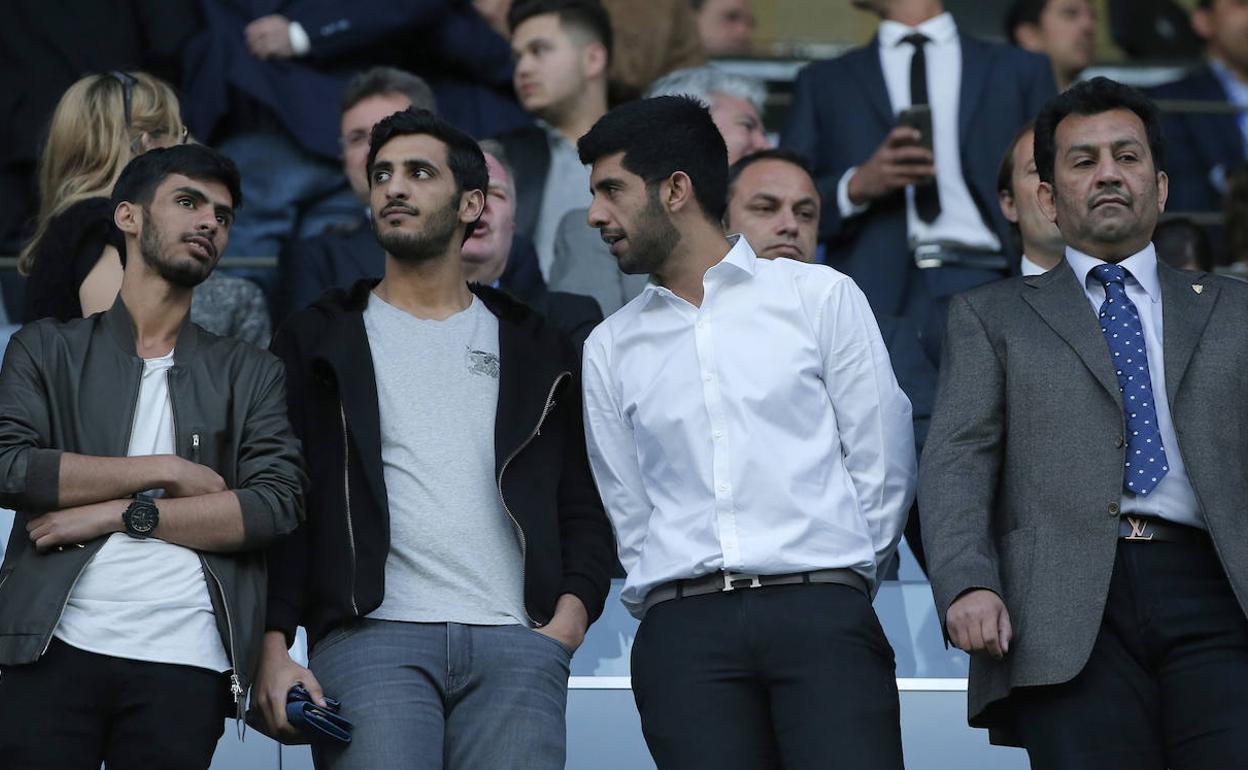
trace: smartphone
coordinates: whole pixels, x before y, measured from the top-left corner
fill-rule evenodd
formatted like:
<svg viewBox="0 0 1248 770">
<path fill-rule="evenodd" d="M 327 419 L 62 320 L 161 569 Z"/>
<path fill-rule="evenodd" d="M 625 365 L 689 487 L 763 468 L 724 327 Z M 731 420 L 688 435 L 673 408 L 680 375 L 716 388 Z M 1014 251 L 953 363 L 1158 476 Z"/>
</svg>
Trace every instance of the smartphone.
<svg viewBox="0 0 1248 770">
<path fill-rule="evenodd" d="M 933 152 L 932 114 L 930 105 L 926 104 L 912 106 L 904 109 L 898 114 L 898 124 L 916 129 L 921 134 L 916 146 L 922 147 Z"/>
</svg>

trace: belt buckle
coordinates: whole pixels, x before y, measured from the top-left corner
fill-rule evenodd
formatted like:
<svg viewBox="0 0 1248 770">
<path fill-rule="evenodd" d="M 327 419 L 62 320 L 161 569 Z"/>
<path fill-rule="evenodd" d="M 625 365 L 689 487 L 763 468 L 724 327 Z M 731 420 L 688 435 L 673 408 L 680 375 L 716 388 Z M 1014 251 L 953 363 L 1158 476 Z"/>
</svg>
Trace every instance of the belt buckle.
<svg viewBox="0 0 1248 770">
<path fill-rule="evenodd" d="M 1152 541 L 1155 533 L 1149 531 L 1150 522 L 1146 519 L 1130 516 L 1125 517 L 1131 529 L 1130 534 L 1123 539 L 1130 541 Z"/>
<path fill-rule="evenodd" d="M 929 244 L 920 244 L 914 247 L 913 254 L 916 266 L 920 269 L 929 269 L 942 267 L 944 263 L 942 256 L 944 248 L 938 244 Z"/>
<path fill-rule="evenodd" d="M 762 586 L 761 582 L 760 575 L 751 573 L 741 573 L 724 570 L 722 574 L 723 578 L 723 592 L 729 592 L 741 588 L 758 588 Z M 749 581 L 748 584 L 739 586 L 735 583 Z"/>
</svg>

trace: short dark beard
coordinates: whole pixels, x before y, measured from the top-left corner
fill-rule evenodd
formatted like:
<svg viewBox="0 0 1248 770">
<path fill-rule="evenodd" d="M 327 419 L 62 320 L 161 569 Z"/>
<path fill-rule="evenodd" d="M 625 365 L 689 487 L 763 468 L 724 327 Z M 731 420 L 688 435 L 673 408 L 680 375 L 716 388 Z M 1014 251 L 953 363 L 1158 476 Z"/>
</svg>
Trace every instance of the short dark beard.
<svg viewBox="0 0 1248 770">
<path fill-rule="evenodd" d="M 144 218 L 139 241 L 140 255 L 146 265 L 153 270 L 164 280 L 173 286 L 185 289 L 192 289 L 207 279 L 212 269 L 212 265 L 205 269 L 199 261 L 194 259 L 178 262 L 161 257 L 162 249 L 169 247 L 164 242 L 164 232 L 155 225 L 148 207 L 143 206 Z"/>
<path fill-rule="evenodd" d="M 648 274 L 657 272 L 669 258 L 681 239 L 681 233 L 675 226 L 659 200 L 659 185 L 653 185 L 648 191 L 648 201 L 646 207 L 639 214 L 628 235 L 630 249 L 619 259 L 619 269 L 626 274 Z"/>
<path fill-rule="evenodd" d="M 422 231 L 414 233 L 387 228 L 384 223 L 374 219 L 373 228 L 380 244 L 386 252 L 400 262 L 409 265 L 422 263 L 437 259 L 446 253 L 451 242 L 462 224 L 458 215 L 458 195 L 445 207 L 425 214 L 428 218 Z"/>
</svg>

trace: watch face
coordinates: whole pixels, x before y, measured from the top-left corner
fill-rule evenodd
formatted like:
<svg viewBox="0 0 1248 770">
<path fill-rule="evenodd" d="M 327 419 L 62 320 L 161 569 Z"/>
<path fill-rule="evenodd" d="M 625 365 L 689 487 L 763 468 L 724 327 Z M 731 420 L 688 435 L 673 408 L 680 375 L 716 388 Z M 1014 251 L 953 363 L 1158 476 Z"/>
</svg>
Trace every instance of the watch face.
<svg viewBox="0 0 1248 770">
<path fill-rule="evenodd" d="M 133 503 L 128 510 L 128 527 L 133 533 L 145 535 L 151 533 L 157 525 L 158 519 L 158 511 L 155 505 L 148 503 Z"/>
</svg>

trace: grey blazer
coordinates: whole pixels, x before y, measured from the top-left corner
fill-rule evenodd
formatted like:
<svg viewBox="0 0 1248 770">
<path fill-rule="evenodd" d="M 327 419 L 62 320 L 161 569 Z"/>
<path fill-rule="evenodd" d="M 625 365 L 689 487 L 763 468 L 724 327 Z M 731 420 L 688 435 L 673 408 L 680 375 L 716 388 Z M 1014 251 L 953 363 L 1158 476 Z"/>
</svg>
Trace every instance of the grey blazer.
<svg viewBox="0 0 1248 770">
<path fill-rule="evenodd" d="M 620 271 L 616 260 L 600 237 L 598 231 L 587 225 L 587 209 L 575 209 L 566 213 L 559 223 L 554 246 L 554 256 L 547 281 L 550 290 L 585 295 L 596 300 L 604 316 L 609 316 L 641 292 L 648 281 L 648 275 L 629 275 Z"/>
<path fill-rule="evenodd" d="M 992 728 L 993 743 L 1015 743 L 1004 708 L 1013 687 L 1067 682 L 1084 668 L 1100 626 L 1116 550 L 1124 463 L 1124 419 L 1116 376 L 1097 319 L 1071 267 L 1064 262 L 1045 275 L 1004 280 L 955 297 L 951 305 L 936 407 L 920 470 L 919 504 L 934 596 L 942 625 L 949 605 L 968 589 L 987 588 L 1003 596 L 1015 634 L 1004 661 L 973 655 L 970 668 L 969 715 L 971 725 Z M 1165 385 L 1181 454 L 1207 525 L 1241 608 L 1248 609 L 1248 332 L 1248 284 L 1208 274 L 1183 272 L 1158 264 L 1163 306 Z"/>
</svg>

